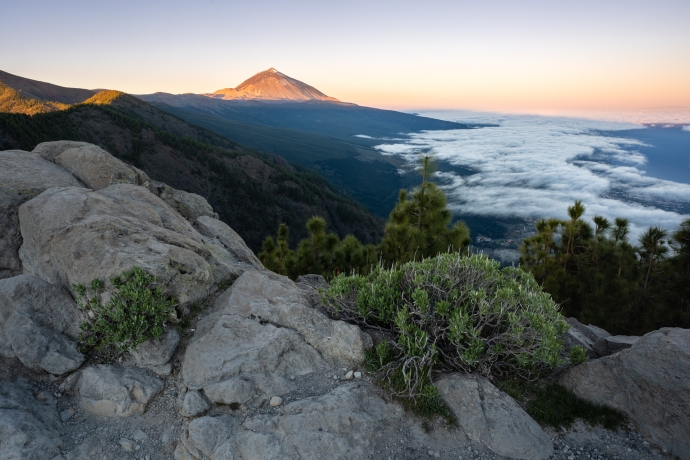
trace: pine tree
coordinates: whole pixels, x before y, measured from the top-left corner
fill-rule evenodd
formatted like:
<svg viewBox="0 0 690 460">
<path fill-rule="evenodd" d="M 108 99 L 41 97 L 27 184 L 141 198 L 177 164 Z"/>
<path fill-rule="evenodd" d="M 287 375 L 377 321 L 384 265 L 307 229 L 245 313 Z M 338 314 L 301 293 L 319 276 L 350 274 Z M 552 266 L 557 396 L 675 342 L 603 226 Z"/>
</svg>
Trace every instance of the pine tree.
<svg viewBox="0 0 690 460">
<path fill-rule="evenodd" d="M 450 226 L 452 215 L 447 206 L 445 195 L 437 186 L 428 180 L 432 172 L 432 164 L 430 156 L 425 156 L 422 161 L 422 184 L 417 189 L 413 190 L 410 198 L 406 190 L 400 190 L 398 203 L 391 213 L 385 228 L 385 235 L 380 246 L 382 255 L 385 260 L 392 263 L 402 263 L 413 260 L 436 256 L 440 253 L 461 251 L 470 243 L 469 230 L 465 224 L 460 221 Z"/>
<path fill-rule="evenodd" d="M 296 258 L 294 252 L 289 249 L 288 241 L 289 235 L 289 227 L 283 223 L 279 227 L 277 237 L 277 244 L 271 236 L 266 237 L 262 244 L 262 252 L 259 253 L 259 258 L 264 266 L 268 269 L 277 273 L 285 275 L 289 275 L 295 271 Z"/>
</svg>

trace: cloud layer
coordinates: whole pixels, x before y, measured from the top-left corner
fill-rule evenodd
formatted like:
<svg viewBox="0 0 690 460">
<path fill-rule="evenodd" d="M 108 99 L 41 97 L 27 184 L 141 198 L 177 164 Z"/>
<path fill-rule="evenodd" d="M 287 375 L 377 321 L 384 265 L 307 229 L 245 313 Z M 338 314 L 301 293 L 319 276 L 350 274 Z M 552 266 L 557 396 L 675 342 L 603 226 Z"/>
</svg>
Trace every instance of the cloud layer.
<svg viewBox="0 0 690 460">
<path fill-rule="evenodd" d="M 651 205 L 654 201 L 675 202 L 684 210 L 690 201 L 690 185 L 649 177 L 643 172 L 647 158 L 637 150 L 645 145 L 638 140 L 601 135 L 599 131 L 638 129 L 640 125 L 624 120 L 601 120 L 530 115 L 511 115 L 455 111 L 423 113 L 426 116 L 467 123 L 495 124 L 499 126 L 465 130 L 431 131 L 412 135 L 409 141 L 402 143 L 387 143 L 376 146 L 383 154 L 401 156 L 414 165 L 420 152 L 430 152 L 439 160 L 474 170 L 475 174 L 463 177 L 447 172 L 437 174 L 448 195 L 450 206 L 458 212 L 500 216 L 543 217 L 566 217 L 566 208 L 577 198 L 587 206 L 586 218 L 599 214 L 611 218 L 619 216 L 630 219 L 634 237 L 652 224 L 674 229 L 686 216 Z"/>
</svg>

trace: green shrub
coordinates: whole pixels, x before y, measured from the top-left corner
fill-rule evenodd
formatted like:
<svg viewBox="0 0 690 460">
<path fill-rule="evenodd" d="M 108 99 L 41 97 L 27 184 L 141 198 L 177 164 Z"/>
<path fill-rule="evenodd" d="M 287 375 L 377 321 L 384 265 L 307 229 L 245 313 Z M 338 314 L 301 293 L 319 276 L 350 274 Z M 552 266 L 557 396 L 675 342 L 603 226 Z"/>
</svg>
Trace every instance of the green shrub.
<svg viewBox="0 0 690 460">
<path fill-rule="evenodd" d="M 378 367 L 379 378 L 398 395 L 415 398 L 430 393 L 432 371 L 455 371 L 480 374 L 492 380 L 503 378 L 530 380 L 537 378 L 545 371 L 564 362 L 560 356 L 562 345 L 561 336 L 568 328 L 552 298 L 542 291 L 529 273 L 511 267 L 501 270 L 498 263 L 480 255 L 464 257 L 456 253 L 441 255 L 418 262 L 409 262 L 397 268 L 387 269 L 379 266 L 366 276 L 337 276 L 323 296 L 324 304 L 332 316 L 366 327 L 373 327 L 390 333 L 394 339 L 378 346 L 368 359 L 368 365 Z"/>
<path fill-rule="evenodd" d="M 587 351 L 584 347 L 580 345 L 576 345 L 570 350 L 569 357 L 570 364 L 574 366 L 585 362 L 588 360 Z"/>
<path fill-rule="evenodd" d="M 165 323 L 173 311 L 175 301 L 165 295 L 163 288 L 156 285 L 156 277 L 147 273 L 142 268 L 134 267 L 109 280 L 115 289 L 105 303 L 101 299 L 105 286 L 102 280 L 94 279 L 90 284 L 90 289 L 82 284 L 74 284 L 73 287 L 78 295 L 77 306 L 86 313 L 88 319 L 81 324 L 81 332 L 79 336 L 80 348 L 84 351 L 91 349 L 101 350 L 111 345 L 120 350 L 131 349 L 151 338 L 159 338 L 163 335 Z M 89 290 L 92 292 L 92 296 L 87 295 Z"/>
</svg>

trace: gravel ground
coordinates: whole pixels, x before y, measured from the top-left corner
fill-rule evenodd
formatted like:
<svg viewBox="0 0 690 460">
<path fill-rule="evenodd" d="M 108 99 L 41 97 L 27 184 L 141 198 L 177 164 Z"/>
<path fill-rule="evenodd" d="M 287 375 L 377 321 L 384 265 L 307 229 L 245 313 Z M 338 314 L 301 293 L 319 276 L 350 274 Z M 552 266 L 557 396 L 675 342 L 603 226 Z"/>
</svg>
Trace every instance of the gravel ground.
<svg viewBox="0 0 690 460">
<path fill-rule="evenodd" d="M 54 405 L 59 416 L 58 430 L 62 439 L 64 460 L 157 460 L 172 459 L 174 450 L 185 427 L 185 420 L 177 411 L 177 400 L 183 389 L 179 375 L 179 365 L 182 355 L 179 350 L 173 359 L 174 369 L 171 375 L 163 378 L 165 382 L 164 390 L 152 402 L 145 413 L 129 417 L 95 417 L 84 413 L 79 407 L 78 397 L 69 394 L 61 395 L 58 389 L 61 379 L 28 370 L 15 359 L 0 358 L 0 379 L 13 381 L 19 379 L 29 382 L 36 398 Z M 398 420 L 390 420 L 381 427 L 372 444 L 370 459 L 380 460 L 447 459 L 470 460 L 497 460 L 506 458 L 492 453 L 477 443 L 469 441 L 461 431 L 439 418 L 435 420 L 422 420 L 408 413 Z M 676 458 L 645 440 L 630 427 L 612 431 L 578 422 L 568 429 L 545 428 L 546 433 L 554 440 L 554 460 L 651 460 Z M 349 369 L 331 366 L 308 375 L 296 377 L 297 390 L 282 396 L 283 406 L 297 400 L 325 394 L 336 387 L 351 382 L 344 377 Z M 265 401 L 243 412 L 234 411 L 228 406 L 214 406 L 209 415 L 229 414 L 237 418 L 238 425 L 248 418 L 260 414 L 280 415 L 283 407 L 272 407 Z M 390 398 L 377 388 L 377 393 L 390 402 Z M 370 381 L 370 376 L 363 372 L 362 380 Z M 128 358 L 122 364 L 132 364 Z"/>
</svg>

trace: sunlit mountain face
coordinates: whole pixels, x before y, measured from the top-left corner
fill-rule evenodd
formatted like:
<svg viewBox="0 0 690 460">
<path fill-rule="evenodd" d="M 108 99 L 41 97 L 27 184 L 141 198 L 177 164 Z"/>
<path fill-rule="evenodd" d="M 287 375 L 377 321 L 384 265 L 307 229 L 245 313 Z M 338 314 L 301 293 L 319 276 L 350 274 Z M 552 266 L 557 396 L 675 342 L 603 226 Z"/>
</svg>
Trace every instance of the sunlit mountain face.
<svg viewBox="0 0 690 460">
<path fill-rule="evenodd" d="M 590 114 L 588 118 L 569 116 L 549 116 L 530 114 L 505 114 L 462 111 L 422 112 L 421 115 L 462 123 L 493 125 L 468 130 L 430 131 L 410 135 L 409 139 L 395 142 L 383 141 L 375 148 L 383 154 L 403 158 L 411 167 L 417 163 L 420 154 L 432 154 L 442 164 L 449 165 L 437 175 L 437 180 L 444 186 L 455 214 L 493 218 L 518 218 L 530 221 L 543 217 L 566 218 L 566 207 L 580 199 L 587 207 L 586 219 L 598 214 L 609 218 L 624 217 L 631 220 L 633 238 L 652 224 L 673 229 L 690 214 L 690 119 L 682 114 L 657 116 L 661 123 L 652 123 L 650 117 L 627 113 Z"/>
<path fill-rule="evenodd" d="M 280 72 L 273 67 L 265 71 L 260 72 L 245 81 L 235 88 L 225 88 L 206 95 L 210 97 L 226 100 L 251 100 L 255 99 L 262 100 L 303 101 L 339 101 L 335 98 L 327 96 L 312 86 L 290 77 Z"/>
</svg>

